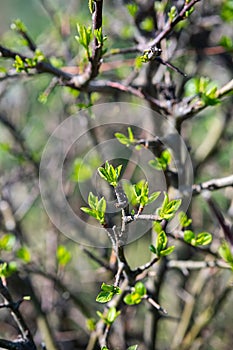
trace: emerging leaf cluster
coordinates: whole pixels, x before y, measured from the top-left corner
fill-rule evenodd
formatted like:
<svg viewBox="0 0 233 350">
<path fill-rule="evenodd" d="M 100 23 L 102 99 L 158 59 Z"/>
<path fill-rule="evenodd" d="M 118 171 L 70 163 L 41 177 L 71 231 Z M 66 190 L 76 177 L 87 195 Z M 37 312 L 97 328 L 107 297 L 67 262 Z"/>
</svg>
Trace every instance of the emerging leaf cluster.
<svg viewBox="0 0 233 350">
<path fill-rule="evenodd" d="M 113 297 L 115 294 L 119 294 L 121 293 L 121 289 L 118 286 L 110 285 L 103 283 L 101 286 L 101 291 L 98 295 L 96 299 L 97 302 L 102 303 L 106 303 L 110 301 Z"/>
<path fill-rule="evenodd" d="M 171 162 L 171 158 L 172 159 L 170 151 L 167 149 L 161 153 L 160 157 L 156 157 L 155 159 L 149 161 L 149 164 L 154 168 L 157 170 L 163 170 L 163 171 L 167 170 L 168 166 Z"/>
<path fill-rule="evenodd" d="M 224 240 L 220 247 L 218 251 L 220 256 L 228 263 L 229 263 L 233 271 L 233 253 L 232 253 L 230 245 L 225 241 Z"/>
<path fill-rule="evenodd" d="M 177 14 L 177 10 L 175 6 L 172 6 L 168 14 L 168 15 L 170 22 L 172 22 L 176 16 Z"/>
<path fill-rule="evenodd" d="M 135 139 L 131 128 L 129 126 L 128 128 L 128 137 L 125 135 L 121 133 L 116 133 L 114 134 L 115 136 L 118 140 L 118 141 L 127 147 L 131 146 L 129 145 L 133 145 L 135 144 L 137 140 Z"/>
<path fill-rule="evenodd" d="M 104 216 L 105 216 L 106 206 L 106 201 L 103 196 L 99 201 L 97 196 L 93 196 L 95 195 L 91 192 L 90 191 L 88 198 L 88 203 L 90 207 L 91 208 L 83 207 L 80 209 L 85 212 L 87 214 L 93 217 L 97 220 L 103 225 L 105 221 Z"/>
<path fill-rule="evenodd" d="M 185 230 L 184 233 L 184 241 L 194 246 L 202 246 L 210 244 L 212 240 L 212 236 L 211 234 L 207 232 L 203 232 L 196 235 L 195 234 L 193 231 L 189 230 Z"/>
<path fill-rule="evenodd" d="M 106 324 L 109 326 L 111 326 L 117 317 L 120 315 L 121 311 L 117 311 L 115 307 L 110 307 L 106 315 L 102 313 L 99 311 L 97 311 L 97 314 L 104 322 Z"/>
<path fill-rule="evenodd" d="M 219 103 L 220 101 L 217 95 L 217 91 L 218 89 L 216 84 L 208 78 L 204 77 L 199 77 L 201 78 L 193 78 L 189 80 L 186 84 L 185 88 L 187 96 L 194 95 L 199 95 L 200 98 L 204 105 L 215 105 Z"/>
<path fill-rule="evenodd" d="M 147 293 L 147 291 L 145 285 L 141 282 L 137 282 L 133 288 L 132 287 L 132 292 L 124 297 L 124 302 L 128 305 L 135 305 L 140 303 L 145 297 Z"/>
<path fill-rule="evenodd" d="M 24 71 L 27 72 L 31 69 L 36 67 L 38 64 L 39 63 L 45 60 L 45 56 L 43 54 L 40 50 L 36 50 L 35 53 L 35 55 L 31 58 L 25 58 L 25 60 L 24 60 L 18 55 L 15 56 L 15 61 L 13 65 L 15 67 L 16 71 L 20 73 L 20 72 Z"/>
<path fill-rule="evenodd" d="M 121 172 L 122 166 L 123 165 L 120 165 L 114 169 L 115 168 L 111 165 L 110 165 L 108 161 L 106 161 L 104 169 L 103 167 L 99 167 L 98 170 L 100 176 L 111 185 L 114 187 L 116 187 L 117 186 L 119 177 Z"/>
<path fill-rule="evenodd" d="M 157 199 L 161 192 L 160 191 L 154 192 L 149 196 L 149 186 L 147 181 L 143 180 L 142 180 L 135 184 L 133 185 L 133 189 L 134 201 L 142 208 L 151 203 Z"/>
<path fill-rule="evenodd" d="M 70 251 L 63 245 L 59 245 L 57 248 L 56 256 L 58 264 L 63 267 L 67 265 L 70 261 L 72 256 Z"/>
<path fill-rule="evenodd" d="M 91 41 L 93 37 L 92 32 L 92 28 L 89 26 L 87 27 L 83 25 L 77 24 L 77 28 L 78 34 L 75 38 L 84 48 L 86 52 L 88 59 L 91 56 L 89 46 Z"/>
<path fill-rule="evenodd" d="M 168 239 L 165 232 L 162 229 L 157 235 L 156 242 L 156 246 L 152 245 L 150 245 L 150 249 L 152 253 L 156 254 L 159 258 L 170 254 L 174 251 L 175 247 L 173 246 L 167 247 Z"/>
<path fill-rule="evenodd" d="M 158 209 L 157 210 L 157 214 L 159 215 L 159 219 L 162 220 L 164 219 L 169 221 L 170 220 L 173 218 L 180 206 L 182 201 L 180 200 L 182 199 L 177 199 L 169 201 L 169 199 L 168 194 L 164 192 L 164 200 L 161 207 Z"/>
</svg>

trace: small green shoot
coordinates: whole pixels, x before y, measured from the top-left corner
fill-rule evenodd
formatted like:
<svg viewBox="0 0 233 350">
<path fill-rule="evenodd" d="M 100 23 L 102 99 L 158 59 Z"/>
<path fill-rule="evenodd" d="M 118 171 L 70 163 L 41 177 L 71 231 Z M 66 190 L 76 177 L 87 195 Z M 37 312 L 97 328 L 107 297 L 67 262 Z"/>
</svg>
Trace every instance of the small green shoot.
<svg viewBox="0 0 233 350">
<path fill-rule="evenodd" d="M 120 315 L 121 311 L 117 311 L 115 307 L 110 307 L 106 315 L 102 313 L 99 311 L 97 311 L 97 315 L 103 320 L 106 325 L 111 326 L 119 315 Z"/>
<path fill-rule="evenodd" d="M 115 168 L 107 161 L 105 163 L 105 167 L 99 167 L 98 170 L 100 176 L 111 185 L 114 187 L 116 187 L 118 183 L 118 179 L 119 179 L 122 167 L 122 165 L 119 165 L 119 166 Z"/>
<path fill-rule="evenodd" d="M 169 201 L 169 199 L 168 194 L 164 192 L 164 200 L 162 204 L 161 208 L 157 209 L 157 214 L 159 215 L 159 219 L 162 220 L 164 219 L 169 221 L 170 220 L 174 217 L 180 206 L 182 201 L 179 199 Z"/>
<path fill-rule="evenodd" d="M 110 301 L 113 297 L 114 295 L 119 294 L 121 293 L 121 289 L 119 287 L 112 285 L 110 285 L 103 283 L 101 287 L 101 291 L 96 298 L 96 301 L 100 303 L 106 303 Z"/>
<path fill-rule="evenodd" d="M 185 230 L 184 233 L 184 240 L 185 242 L 190 244 L 193 246 L 204 246 L 210 244 L 212 240 L 212 236 L 211 234 L 207 232 L 203 232 L 196 235 L 195 234 L 193 231 L 189 230 Z"/>
<path fill-rule="evenodd" d="M 105 220 L 104 215 L 105 217 L 106 205 L 106 201 L 103 196 L 99 201 L 97 196 L 93 196 L 95 195 L 91 192 L 90 191 L 88 198 L 88 203 L 90 207 L 90 208 L 85 207 L 81 207 L 81 210 L 87 214 L 93 217 L 100 222 L 100 224 L 104 225 Z"/>
<path fill-rule="evenodd" d="M 153 160 L 149 161 L 149 165 L 156 169 L 157 170 L 163 170 L 163 171 L 167 170 L 168 166 L 171 162 L 172 159 L 170 151 L 166 149 L 162 152 L 160 157 L 157 157 Z"/>
<path fill-rule="evenodd" d="M 140 303 L 145 297 L 147 293 L 147 291 L 145 285 L 141 282 L 137 282 L 133 288 L 132 287 L 132 292 L 124 297 L 124 302 L 128 305 L 135 305 Z"/>
</svg>

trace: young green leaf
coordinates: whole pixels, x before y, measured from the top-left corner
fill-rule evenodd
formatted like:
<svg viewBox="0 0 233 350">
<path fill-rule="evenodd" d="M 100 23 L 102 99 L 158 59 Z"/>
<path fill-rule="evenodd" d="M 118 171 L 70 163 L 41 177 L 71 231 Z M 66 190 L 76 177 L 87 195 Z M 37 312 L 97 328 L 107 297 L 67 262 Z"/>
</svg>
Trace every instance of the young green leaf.
<svg viewBox="0 0 233 350">
<path fill-rule="evenodd" d="M 167 237 L 164 231 L 162 231 L 157 235 L 156 242 L 156 253 L 159 257 L 161 255 L 160 252 L 166 249 L 167 243 Z"/>
<path fill-rule="evenodd" d="M 137 350 L 138 349 L 138 345 L 133 345 L 129 347 L 128 346 L 127 350 Z"/>
<path fill-rule="evenodd" d="M 97 295 L 96 300 L 97 302 L 102 303 L 106 303 L 108 302 L 113 298 L 114 294 L 113 292 L 103 291 L 102 291 Z"/>
<path fill-rule="evenodd" d="M 97 221 L 98 219 L 98 214 L 95 210 L 85 207 L 81 207 L 80 209 L 84 212 L 90 216 L 94 217 Z"/>
<path fill-rule="evenodd" d="M 91 332 L 95 330 L 96 328 L 96 320 L 93 318 L 88 318 L 86 321 L 86 325 L 87 329 Z"/>
<path fill-rule="evenodd" d="M 3 277 L 9 277 L 14 273 L 16 272 L 18 268 L 17 267 L 17 263 L 14 261 L 8 263 L 4 262 L 0 263 L 0 278 Z"/>
<path fill-rule="evenodd" d="M 160 256 L 163 257 L 169 255 L 174 251 L 175 247 L 176 246 L 169 246 L 169 247 L 161 251 L 160 252 Z"/>
<path fill-rule="evenodd" d="M 121 293 L 121 289 L 117 286 L 112 285 L 108 285 L 104 283 L 101 286 L 101 291 L 98 295 L 96 299 L 96 301 L 101 303 L 105 303 L 111 300 L 115 294 L 119 294 Z"/>
<path fill-rule="evenodd" d="M 192 245 L 195 245 L 195 235 L 193 231 L 189 230 L 185 230 L 184 233 L 184 241 Z"/>
<path fill-rule="evenodd" d="M 62 266 L 66 266 L 70 261 L 72 256 L 70 251 L 63 245 L 59 245 L 57 248 L 56 256 L 57 258 L 58 264 Z"/>
<path fill-rule="evenodd" d="M 181 199 L 177 199 L 175 200 L 169 201 L 168 194 L 166 193 L 164 193 L 164 200 L 161 207 L 157 211 L 158 214 L 160 219 L 170 220 L 172 219 L 179 208 L 181 204 Z"/>
<path fill-rule="evenodd" d="M 147 292 L 145 285 L 141 282 L 138 282 L 136 283 L 134 289 L 135 287 L 135 292 L 139 294 L 140 296 L 144 296 Z"/>
<path fill-rule="evenodd" d="M 210 244 L 212 240 L 212 235 L 210 233 L 206 232 L 201 232 L 203 233 L 199 233 L 196 237 L 196 241 L 195 245 L 200 245 L 202 246 Z"/>
<path fill-rule="evenodd" d="M 151 244 L 149 247 L 149 249 L 152 253 L 156 254 L 156 250 L 155 246 Z"/>
<path fill-rule="evenodd" d="M 88 198 L 88 203 L 90 207 L 90 208 L 85 207 L 81 207 L 81 210 L 87 214 L 93 217 L 97 220 L 103 225 L 105 221 L 106 202 L 106 201 L 103 196 L 99 201 L 97 196 L 94 196 L 92 192 L 90 192 Z"/>
<path fill-rule="evenodd" d="M 111 292 L 113 292 L 115 294 L 119 294 L 121 293 L 121 289 L 118 286 L 110 285 L 103 283 L 102 282 L 101 289 L 102 291 Z"/>
<path fill-rule="evenodd" d="M 88 203 L 91 209 L 96 209 L 98 204 L 98 197 L 96 196 L 91 192 L 90 191 L 88 198 Z"/>
<path fill-rule="evenodd" d="M 16 256 L 23 261 L 23 262 L 28 263 L 31 261 L 31 255 L 29 249 L 27 247 L 23 246 L 24 247 L 19 248 L 16 253 Z"/>
<path fill-rule="evenodd" d="M 119 142 L 127 146 L 128 148 L 131 144 L 132 145 L 136 143 L 136 141 L 133 134 L 132 130 L 129 126 L 128 129 L 128 137 L 121 133 L 116 133 L 114 134 L 116 138 L 117 138 Z"/>
<path fill-rule="evenodd" d="M 171 162 L 172 158 L 170 151 L 167 149 L 161 153 L 160 157 L 157 157 L 153 160 L 149 161 L 149 165 L 156 169 L 157 170 L 161 170 L 165 171 L 168 167 L 168 166 Z"/>
<path fill-rule="evenodd" d="M 193 231 L 189 230 L 185 230 L 184 233 L 184 241 L 194 246 L 203 246 L 211 243 L 212 239 L 212 235 L 210 233 L 206 232 L 199 233 L 197 236 Z"/>
<path fill-rule="evenodd" d="M 219 248 L 218 252 L 219 254 L 223 259 L 225 261 L 230 264 L 233 269 L 233 255 L 231 251 L 230 245 L 227 243 L 229 242 L 223 241 L 220 247 Z"/>
<path fill-rule="evenodd" d="M 0 239 L 0 250 L 11 251 L 13 248 L 15 244 L 16 240 L 15 235 L 11 234 L 7 234 L 3 235 Z"/>
<path fill-rule="evenodd" d="M 138 10 L 138 5 L 135 3 L 130 3 L 126 5 L 127 8 L 129 12 L 132 17 L 136 17 L 135 16 Z"/>
<path fill-rule="evenodd" d="M 186 227 L 190 226 L 191 222 L 192 224 L 192 219 L 188 218 L 186 214 L 184 212 L 180 212 L 178 216 L 180 225 L 182 226 L 180 227 Z"/>
<path fill-rule="evenodd" d="M 100 177 L 101 177 L 111 185 L 114 187 L 116 187 L 118 183 L 118 179 L 119 179 L 122 167 L 122 165 L 120 165 L 116 168 L 114 170 L 114 168 L 112 165 L 111 166 L 107 160 L 105 163 L 105 168 L 101 167 L 98 168 L 98 170 Z"/>
<path fill-rule="evenodd" d="M 124 300 L 124 302 L 128 305 L 135 305 L 139 304 L 142 300 L 142 298 L 139 293 L 134 292 L 133 293 L 126 295 L 123 300 Z"/>
<path fill-rule="evenodd" d="M 108 325 L 111 325 L 120 314 L 121 312 L 116 310 L 116 308 L 114 307 L 112 307 L 108 310 L 107 315 L 105 315 L 99 311 L 97 311 L 97 315 Z"/>
<path fill-rule="evenodd" d="M 176 16 L 177 14 L 177 10 L 175 6 L 172 6 L 168 14 L 168 15 L 170 22 L 172 22 Z"/>
<path fill-rule="evenodd" d="M 88 58 L 90 57 L 90 53 L 89 46 L 92 39 L 92 30 L 90 26 L 88 27 L 83 26 L 85 25 L 81 25 L 77 24 L 78 36 L 75 36 L 75 39 L 83 46 L 86 51 Z"/>
</svg>

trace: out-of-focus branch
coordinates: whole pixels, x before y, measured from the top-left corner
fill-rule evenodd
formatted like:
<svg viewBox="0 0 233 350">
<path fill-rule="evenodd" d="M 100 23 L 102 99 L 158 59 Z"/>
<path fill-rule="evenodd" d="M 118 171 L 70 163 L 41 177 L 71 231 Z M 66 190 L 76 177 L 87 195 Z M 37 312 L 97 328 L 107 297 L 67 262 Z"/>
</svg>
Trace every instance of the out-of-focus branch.
<svg viewBox="0 0 233 350">
<path fill-rule="evenodd" d="M 203 196 L 206 200 L 211 210 L 216 217 L 223 231 L 225 237 L 230 243 L 233 248 L 233 227 L 229 224 L 226 221 L 222 213 L 222 212 L 218 206 L 211 197 L 210 194 L 211 193 L 205 192 L 204 191 Z"/>
<path fill-rule="evenodd" d="M 168 36 L 176 25 L 183 20 L 187 18 L 186 16 L 186 12 L 190 10 L 197 2 L 202 1 L 200 0 L 190 0 L 192 1 L 188 2 L 185 1 L 184 5 L 180 11 L 177 15 L 173 20 L 173 21 L 168 20 L 168 21 L 165 25 L 163 30 L 159 33 L 153 41 L 149 43 L 149 46 L 152 47 L 157 46 L 161 41 L 162 40 Z"/>
<path fill-rule="evenodd" d="M 177 128 L 184 120 L 191 118 L 206 108 L 210 106 L 202 101 L 203 100 L 199 100 L 193 104 L 187 105 L 182 107 L 182 105 L 181 104 L 180 109 L 181 113 L 176 117 Z M 220 99 L 224 97 L 229 94 L 233 93 L 233 79 L 227 83 L 219 89 L 216 92 L 215 96 Z"/>
<path fill-rule="evenodd" d="M 1 114 L 0 115 L 0 123 L 1 123 L 6 127 L 7 127 L 13 136 L 15 140 L 19 145 L 21 148 L 23 152 L 23 156 L 33 165 L 37 173 L 39 170 L 39 165 L 32 155 L 27 146 L 23 137 L 22 136 L 21 132 L 18 130 L 14 124 L 10 122 L 11 121 Z"/>
<path fill-rule="evenodd" d="M 11 311 L 12 315 L 16 322 L 21 334 L 23 342 L 21 343 L 25 342 L 29 345 L 28 349 L 36 349 L 36 347 L 31 333 L 22 316 L 20 310 L 19 312 L 19 307 L 21 303 L 15 303 L 12 298 L 10 293 L 6 286 L 3 283 L 2 279 L 0 277 L 0 293 L 7 302 L 8 307 Z M 22 349 L 24 348 L 25 349 L 27 347 L 22 347 Z"/>
<path fill-rule="evenodd" d="M 167 262 L 167 267 L 171 269 L 190 270 L 197 270 L 207 268 L 211 268 L 218 267 L 224 269 L 231 269 L 230 265 L 221 260 L 200 261 L 183 260 L 171 260 Z"/>
</svg>

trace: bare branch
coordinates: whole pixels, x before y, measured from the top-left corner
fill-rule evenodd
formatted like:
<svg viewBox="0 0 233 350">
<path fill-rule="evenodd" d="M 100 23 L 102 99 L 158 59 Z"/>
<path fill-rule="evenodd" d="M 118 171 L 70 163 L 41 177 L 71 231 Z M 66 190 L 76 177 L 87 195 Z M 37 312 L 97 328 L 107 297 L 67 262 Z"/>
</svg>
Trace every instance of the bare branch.
<svg viewBox="0 0 233 350">
<path fill-rule="evenodd" d="M 153 41 L 149 43 L 149 46 L 152 47 L 157 46 L 161 41 L 162 40 L 170 34 L 173 29 L 178 23 L 187 18 L 185 14 L 189 10 L 198 2 L 202 0 L 191 0 L 189 3 L 185 2 L 183 7 L 179 13 L 177 15 L 172 22 L 169 19 L 168 21 L 165 25 L 163 30 L 159 33 Z"/>
<path fill-rule="evenodd" d="M 173 269 L 173 268 L 183 270 L 181 271 L 190 270 L 197 270 L 207 268 L 211 268 L 218 267 L 224 269 L 231 269 L 231 266 L 223 261 L 221 260 L 200 261 L 185 260 L 169 260 L 167 264 L 168 268 Z"/>
<path fill-rule="evenodd" d="M 231 175 L 229 176 L 217 179 L 212 179 L 208 181 L 198 184 L 194 184 L 192 187 L 193 195 L 197 195 L 206 190 L 211 191 L 216 190 L 227 187 L 233 187 L 233 175 Z"/>
</svg>

